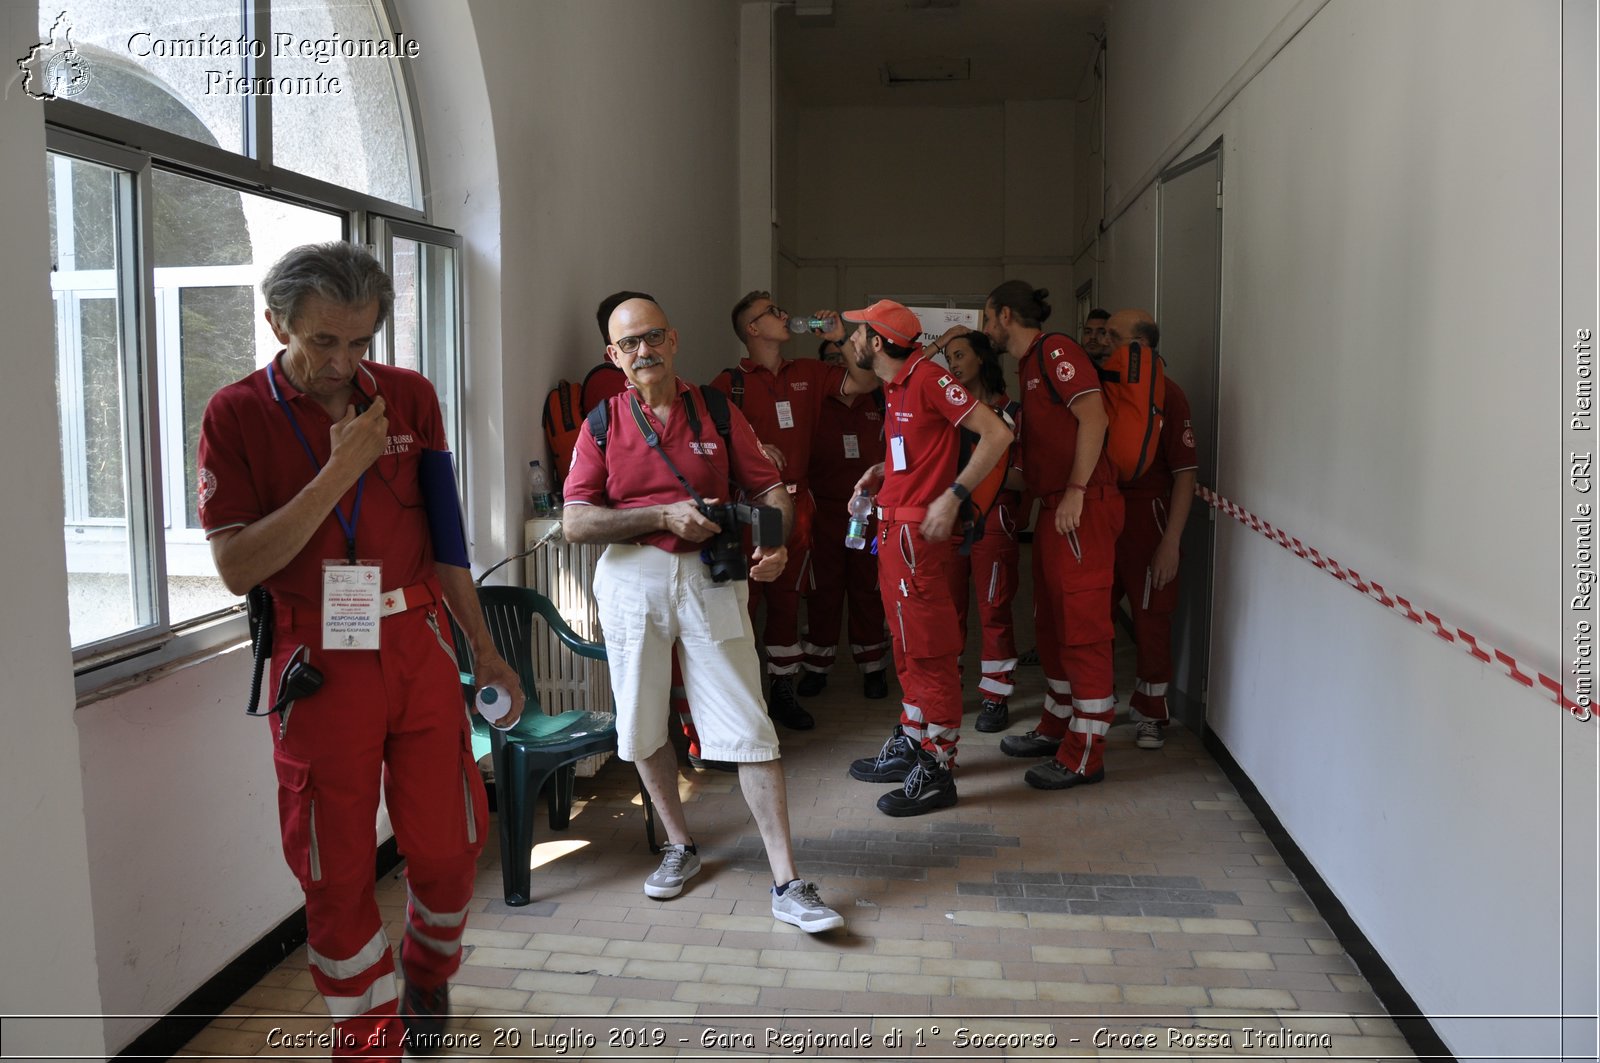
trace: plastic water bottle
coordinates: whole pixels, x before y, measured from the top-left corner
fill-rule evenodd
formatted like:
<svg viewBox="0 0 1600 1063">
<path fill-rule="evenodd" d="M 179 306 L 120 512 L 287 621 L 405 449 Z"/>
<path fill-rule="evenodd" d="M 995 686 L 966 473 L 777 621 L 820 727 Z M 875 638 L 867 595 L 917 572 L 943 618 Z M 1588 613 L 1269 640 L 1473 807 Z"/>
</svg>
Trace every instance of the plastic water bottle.
<svg viewBox="0 0 1600 1063">
<path fill-rule="evenodd" d="M 857 494 L 852 500 L 849 507 L 850 518 L 844 543 L 848 549 L 861 550 L 867 546 L 867 535 L 872 512 L 872 497 L 863 492 Z"/>
<path fill-rule="evenodd" d="M 530 494 L 535 516 L 541 517 L 548 516 L 555 507 L 550 478 L 539 460 L 529 462 L 529 476 Z"/>
<path fill-rule="evenodd" d="M 830 325 L 830 320 L 820 317 L 803 317 L 791 315 L 788 319 L 788 327 L 794 334 L 819 333 L 826 331 Z"/>
<path fill-rule="evenodd" d="M 509 692 L 500 684 L 492 684 L 479 689 L 476 696 L 476 706 L 481 716 L 492 725 L 496 725 L 511 710 L 513 702 Z"/>
</svg>

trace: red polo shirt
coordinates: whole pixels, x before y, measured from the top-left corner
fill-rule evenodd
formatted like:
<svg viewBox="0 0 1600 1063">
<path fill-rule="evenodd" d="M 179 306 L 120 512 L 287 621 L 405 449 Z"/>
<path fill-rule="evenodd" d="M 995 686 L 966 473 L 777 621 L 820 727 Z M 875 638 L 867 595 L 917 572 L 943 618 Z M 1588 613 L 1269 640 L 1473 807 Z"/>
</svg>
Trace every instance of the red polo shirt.
<svg viewBox="0 0 1600 1063">
<path fill-rule="evenodd" d="M 315 399 L 297 390 L 282 370 L 281 351 L 272 364 L 221 390 L 209 401 L 203 416 L 198 450 L 200 523 L 208 538 L 228 529 L 239 529 L 267 516 L 289 503 L 330 459 L 332 419 Z M 427 379 L 412 371 L 363 360 L 360 386 L 369 396 L 385 398 L 389 446 L 362 478 L 361 504 L 355 527 L 358 559 L 381 561 L 384 589 L 406 587 L 433 575 L 433 556 L 417 473 L 422 449 L 448 449 L 436 393 Z M 323 560 L 346 559 L 345 532 L 335 514 L 329 513 L 305 547 L 280 571 L 262 582 L 279 600 L 294 607 L 320 608 Z M 337 506 L 348 520 L 352 515 L 358 488 L 352 486 Z M 301 444 L 293 424 L 297 422 L 312 455 Z"/>
<path fill-rule="evenodd" d="M 1022 413 L 1019 437 L 1022 448 L 1022 467 L 1026 484 L 1033 494 L 1043 499 L 1063 491 L 1070 481 L 1078 437 L 1078 420 L 1069 407 L 1076 397 L 1103 390 L 1090 357 L 1076 342 L 1059 333 L 1042 333 L 1019 361 Z M 1115 486 L 1115 470 L 1103 448 L 1087 486 Z M 1042 374 L 1049 372 L 1054 390 L 1061 402 L 1052 399 Z"/>
<path fill-rule="evenodd" d="M 868 468 L 884 460 L 884 418 L 878 394 L 842 395 L 830 397 L 821 406 L 810 460 L 811 488 L 819 500 L 846 502 L 852 497 L 854 485 Z M 853 438 L 856 457 L 849 457 Z"/>
<path fill-rule="evenodd" d="M 842 393 L 846 372 L 842 366 L 832 366 L 817 360 L 783 360 L 776 374 L 747 357 L 737 366 L 742 372 L 743 396 L 737 404 L 748 420 L 760 442 L 778 447 L 786 460 L 781 474 L 787 482 L 805 486 L 809 481 L 813 438 L 824 398 Z M 725 370 L 712 381 L 712 386 L 732 396 L 733 375 L 731 370 Z M 789 403 L 789 427 L 783 427 L 778 408 L 780 401 Z"/>
<path fill-rule="evenodd" d="M 1123 494 L 1166 499 L 1170 497 L 1175 472 L 1198 468 L 1198 457 L 1191 419 L 1191 409 L 1185 392 L 1168 376 L 1165 385 L 1165 403 L 1162 429 L 1152 462 L 1142 475 L 1122 485 Z"/>
<path fill-rule="evenodd" d="M 563 487 L 566 505 L 592 505 L 621 509 L 673 504 L 689 497 L 661 455 L 652 453 L 631 412 L 636 391 L 632 388 L 605 400 L 610 411 L 605 452 L 601 452 L 586 421 L 579 435 L 572 465 Z M 664 427 L 647 405 L 640 403 L 641 410 L 673 464 L 703 498 L 730 501 L 730 461 L 732 481 L 753 500 L 783 482 L 775 467 L 762 451 L 747 419 L 730 403 L 730 431 L 733 453 L 729 455 L 699 393 L 680 378 L 672 412 Z M 661 530 L 641 537 L 634 542 L 678 553 L 701 550 L 702 546 Z M 698 435 L 692 430 L 685 403 L 692 403 L 700 425 Z"/>
<path fill-rule="evenodd" d="M 886 409 L 885 432 L 886 439 L 885 478 L 876 500 L 881 507 L 926 507 L 950 487 L 958 473 L 960 442 L 957 428 L 978 404 L 947 369 L 932 361 L 921 347 L 907 358 L 894 378 L 885 384 Z M 895 437 L 903 439 L 906 469 L 894 469 Z"/>
</svg>

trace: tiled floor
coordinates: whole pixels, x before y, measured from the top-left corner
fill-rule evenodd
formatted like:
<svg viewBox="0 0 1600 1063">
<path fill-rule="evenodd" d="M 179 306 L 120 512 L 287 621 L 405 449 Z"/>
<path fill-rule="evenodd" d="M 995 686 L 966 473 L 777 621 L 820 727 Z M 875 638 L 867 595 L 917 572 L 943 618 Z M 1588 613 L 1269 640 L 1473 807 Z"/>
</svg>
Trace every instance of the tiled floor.
<svg viewBox="0 0 1600 1063">
<path fill-rule="evenodd" d="M 812 937 L 771 919 L 760 842 L 732 775 L 683 769 L 679 785 L 705 867 L 679 898 L 648 900 L 639 887 L 658 860 L 648 852 L 633 774 L 617 761 L 578 783 L 576 812 L 567 833 L 538 832 L 533 904 L 515 909 L 503 904 L 496 845 L 484 854 L 466 942 L 469 950 L 452 990 L 459 1055 L 522 1058 L 791 1058 L 797 1053 L 847 1059 L 1073 1057 L 1164 1059 L 1238 1054 L 1267 1059 L 1413 1059 L 1407 1045 L 1225 777 L 1193 735 L 1175 726 L 1163 751 L 1138 751 L 1126 722 L 1112 729 L 1105 784 L 1063 792 L 1032 792 L 1021 780 L 1028 763 L 1000 755 L 997 737 L 968 730 L 961 739 L 960 804 L 929 816 L 892 821 L 873 807 L 884 786 L 854 782 L 844 772 L 849 759 L 875 752 L 896 721 L 898 702 L 863 700 L 853 667 L 845 662 L 813 706 L 816 730 L 782 733 L 791 818 L 801 870 L 848 919 L 843 929 Z M 329 1029 L 301 949 L 189 1044 L 184 1056 L 326 1057 L 327 1049 L 273 1047 L 274 1039 Z M 1020 669 L 1011 732 L 1030 728 L 1043 698 L 1037 667 Z M 398 943 L 405 887 L 392 875 L 378 889 L 392 940 Z M 1247 1028 L 1281 1039 L 1253 1042 Z"/>
</svg>

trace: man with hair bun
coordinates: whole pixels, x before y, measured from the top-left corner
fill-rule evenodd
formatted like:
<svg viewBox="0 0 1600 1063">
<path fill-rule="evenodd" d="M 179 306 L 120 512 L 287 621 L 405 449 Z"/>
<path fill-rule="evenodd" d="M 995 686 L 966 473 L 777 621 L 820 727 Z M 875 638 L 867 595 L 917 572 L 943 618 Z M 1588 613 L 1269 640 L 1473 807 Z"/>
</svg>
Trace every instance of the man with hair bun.
<svg viewBox="0 0 1600 1063">
<path fill-rule="evenodd" d="M 428 508 L 459 506 L 438 399 L 430 383 L 416 372 L 365 360 L 373 335 L 389 316 L 394 296 L 392 281 L 369 251 L 346 242 L 296 247 L 271 268 L 262 284 L 267 320 L 282 349 L 262 368 L 213 395 L 203 415 L 198 453 L 199 513 L 222 582 L 236 595 L 262 586 L 271 598 L 270 720 L 284 855 L 304 891 L 311 975 L 335 1022 L 334 1057 L 394 1060 L 439 1051 L 449 1012 L 448 979 L 455 972 L 487 825 L 485 790 L 473 758 L 446 605 L 470 643 L 479 685 L 498 684 L 511 693 L 512 709 L 499 725 L 514 725 L 524 703 L 518 675 L 497 653 L 483 619 L 460 533 L 428 520 Z M 394 959 L 375 898 L 375 828 L 381 787 L 405 866 L 408 895 L 400 960 L 406 987 L 398 1008 Z M 320 672 L 320 685 L 305 691 L 290 680 Z M 349 621 L 359 596 L 361 623 Z"/>
<path fill-rule="evenodd" d="M 1103 751 L 1115 708 L 1111 603 L 1116 543 L 1125 519 L 1115 471 L 1104 450 L 1108 420 L 1095 367 L 1082 347 L 1066 335 L 1041 330 L 1050 313 L 1047 291 L 1013 279 L 995 288 L 983 309 L 983 330 L 994 346 L 1018 359 L 1022 409 L 1020 436 L 1024 480 L 1042 505 L 1035 532 L 1034 563 L 1036 639 L 1048 686 L 1042 716 L 1035 730 L 1002 739 L 1001 750 L 1008 755 L 1025 758 L 1055 756 L 1025 772 L 1025 782 L 1038 789 L 1062 789 L 1104 781 Z"/>
</svg>

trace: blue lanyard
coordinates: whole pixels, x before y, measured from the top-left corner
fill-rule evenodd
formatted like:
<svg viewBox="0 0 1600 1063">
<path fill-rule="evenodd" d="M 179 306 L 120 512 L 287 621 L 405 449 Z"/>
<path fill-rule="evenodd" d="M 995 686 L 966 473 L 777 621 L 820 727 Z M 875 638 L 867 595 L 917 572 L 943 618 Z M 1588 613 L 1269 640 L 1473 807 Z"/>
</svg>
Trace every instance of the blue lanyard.
<svg viewBox="0 0 1600 1063">
<path fill-rule="evenodd" d="M 356 531 L 364 489 L 365 475 L 364 471 L 358 479 L 351 517 L 347 520 L 336 502 L 334 506 L 334 513 L 345 534 L 347 549 L 347 559 L 350 564 L 357 563 L 356 542 Z M 291 408 L 282 396 L 276 380 L 275 361 L 268 364 L 267 371 L 273 396 L 289 421 L 295 434 L 316 472 L 320 473 L 322 467 Z"/>
</svg>

